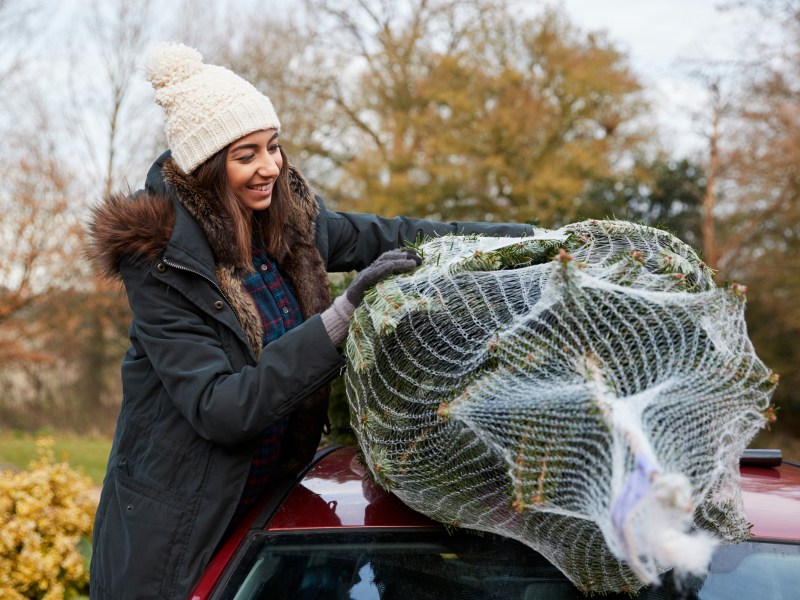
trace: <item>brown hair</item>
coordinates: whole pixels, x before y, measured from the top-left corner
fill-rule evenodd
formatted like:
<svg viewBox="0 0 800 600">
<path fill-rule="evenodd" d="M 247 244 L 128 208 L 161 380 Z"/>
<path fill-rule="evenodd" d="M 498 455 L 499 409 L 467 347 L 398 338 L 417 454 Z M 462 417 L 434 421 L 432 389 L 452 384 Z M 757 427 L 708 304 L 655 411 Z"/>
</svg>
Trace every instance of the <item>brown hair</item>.
<svg viewBox="0 0 800 600">
<path fill-rule="evenodd" d="M 252 254 L 251 247 L 254 241 L 259 242 L 274 259 L 281 259 L 288 251 L 283 234 L 283 228 L 287 215 L 291 194 L 288 171 L 288 160 L 282 148 L 280 148 L 283 165 L 274 184 L 272 200 L 268 209 L 257 212 L 253 212 L 243 207 L 229 186 L 226 173 L 227 146 L 199 166 L 193 175 L 199 184 L 208 189 L 218 197 L 230 220 L 234 237 L 232 249 L 237 265 L 252 271 Z"/>
</svg>

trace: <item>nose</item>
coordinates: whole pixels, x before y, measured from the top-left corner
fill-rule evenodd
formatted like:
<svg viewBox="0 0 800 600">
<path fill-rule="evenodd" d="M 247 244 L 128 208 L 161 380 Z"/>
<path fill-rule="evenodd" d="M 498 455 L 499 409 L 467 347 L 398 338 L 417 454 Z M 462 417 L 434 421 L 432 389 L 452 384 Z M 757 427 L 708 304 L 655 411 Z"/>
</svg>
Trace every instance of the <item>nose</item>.
<svg viewBox="0 0 800 600">
<path fill-rule="evenodd" d="M 259 175 L 266 177 L 277 177 L 280 171 L 280 166 L 273 155 L 266 151 L 260 161 L 258 171 Z"/>
</svg>

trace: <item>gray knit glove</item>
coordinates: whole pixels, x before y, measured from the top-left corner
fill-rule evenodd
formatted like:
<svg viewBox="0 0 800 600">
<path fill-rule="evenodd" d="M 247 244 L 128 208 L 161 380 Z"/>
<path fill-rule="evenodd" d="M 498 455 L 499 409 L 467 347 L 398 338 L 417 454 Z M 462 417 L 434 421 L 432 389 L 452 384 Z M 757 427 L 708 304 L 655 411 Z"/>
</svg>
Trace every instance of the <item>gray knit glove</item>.
<svg viewBox="0 0 800 600">
<path fill-rule="evenodd" d="M 404 249 L 388 251 L 381 255 L 365 269 L 359 272 L 343 294 L 336 298 L 331 307 L 322 312 L 321 316 L 325 329 L 334 345 L 339 346 L 346 338 L 349 325 L 349 321 L 355 310 L 362 300 L 366 290 L 391 275 L 408 272 L 420 265 L 423 259 L 413 250 Z"/>
</svg>

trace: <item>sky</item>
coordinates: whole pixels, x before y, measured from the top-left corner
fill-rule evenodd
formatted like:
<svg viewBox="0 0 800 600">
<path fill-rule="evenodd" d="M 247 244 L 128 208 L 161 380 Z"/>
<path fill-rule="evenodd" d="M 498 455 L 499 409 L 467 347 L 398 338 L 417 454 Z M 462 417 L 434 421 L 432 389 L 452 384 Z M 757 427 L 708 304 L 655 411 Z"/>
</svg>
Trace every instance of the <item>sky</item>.
<svg viewBox="0 0 800 600">
<path fill-rule="evenodd" d="M 658 124 L 671 151 L 676 155 L 689 155 L 703 148 L 701 112 L 707 99 L 703 86 L 690 72 L 708 61 L 725 61 L 741 56 L 742 45 L 748 38 L 746 17 L 740 12 L 719 10 L 721 0 L 560 0 L 567 13 L 578 26 L 587 31 L 604 30 L 619 47 L 627 52 L 634 70 L 649 89 L 648 96 L 657 108 Z"/>
</svg>

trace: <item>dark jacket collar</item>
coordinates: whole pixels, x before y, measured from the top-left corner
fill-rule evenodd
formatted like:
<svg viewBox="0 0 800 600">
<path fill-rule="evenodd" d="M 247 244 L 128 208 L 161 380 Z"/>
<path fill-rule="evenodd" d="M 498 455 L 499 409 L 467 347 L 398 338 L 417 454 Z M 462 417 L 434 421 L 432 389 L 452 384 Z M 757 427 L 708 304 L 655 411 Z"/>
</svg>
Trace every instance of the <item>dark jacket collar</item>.
<svg viewBox="0 0 800 600">
<path fill-rule="evenodd" d="M 145 191 L 151 194 L 166 195 L 167 191 L 162 172 L 164 164 L 171 156 L 171 150 L 165 150 L 156 160 L 151 166 L 146 176 L 145 183 Z"/>
<path fill-rule="evenodd" d="M 215 264 L 213 252 L 203 231 L 197 221 L 193 219 L 186 209 L 178 200 L 173 197 L 172 202 L 175 213 L 175 221 L 169 242 L 164 253 L 164 258 L 192 268 L 213 281 L 214 276 L 213 265 Z"/>
</svg>

